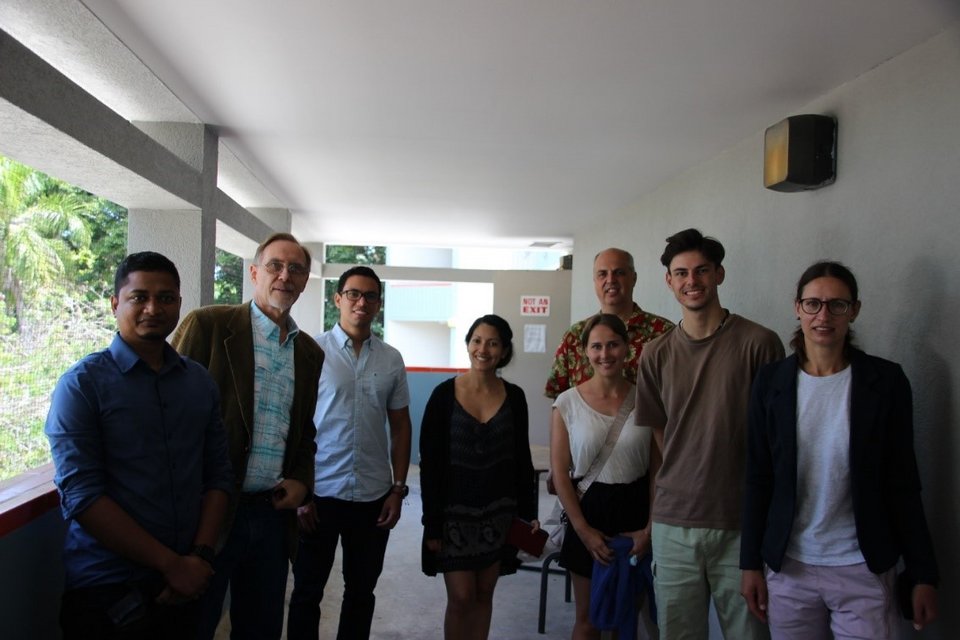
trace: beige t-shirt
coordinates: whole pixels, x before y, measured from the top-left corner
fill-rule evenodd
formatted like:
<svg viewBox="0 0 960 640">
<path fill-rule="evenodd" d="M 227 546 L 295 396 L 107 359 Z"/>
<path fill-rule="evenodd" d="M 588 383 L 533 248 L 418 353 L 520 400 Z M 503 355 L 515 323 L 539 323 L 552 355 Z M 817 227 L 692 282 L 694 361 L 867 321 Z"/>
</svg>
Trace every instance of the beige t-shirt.
<svg viewBox="0 0 960 640">
<path fill-rule="evenodd" d="M 639 426 L 664 427 L 663 464 L 656 478 L 657 486 L 652 514 L 653 521 L 676 526 L 739 530 L 743 486 L 748 404 L 751 384 L 761 365 L 784 358 L 783 344 L 774 332 L 737 315 L 730 315 L 722 328 L 703 340 L 692 340 L 679 327 L 647 344 L 641 355 L 637 388 L 636 419 Z"/>
</svg>

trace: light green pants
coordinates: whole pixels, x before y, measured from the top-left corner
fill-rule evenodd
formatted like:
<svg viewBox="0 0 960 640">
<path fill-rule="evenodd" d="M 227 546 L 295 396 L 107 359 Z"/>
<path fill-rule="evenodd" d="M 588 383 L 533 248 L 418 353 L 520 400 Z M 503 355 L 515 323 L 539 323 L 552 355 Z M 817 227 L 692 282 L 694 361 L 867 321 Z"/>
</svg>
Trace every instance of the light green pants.
<svg viewBox="0 0 960 640">
<path fill-rule="evenodd" d="M 715 529 L 678 527 L 655 522 L 652 527 L 653 567 L 658 622 L 661 640 L 706 640 L 709 634 L 708 621 L 709 602 L 712 597 L 726 640 L 765 640 L 770 637 L 767 627 L 751 615 L 740 593 L 740 579 L 739 560 L 740 536 L 738 531 Z"/>
</svg>

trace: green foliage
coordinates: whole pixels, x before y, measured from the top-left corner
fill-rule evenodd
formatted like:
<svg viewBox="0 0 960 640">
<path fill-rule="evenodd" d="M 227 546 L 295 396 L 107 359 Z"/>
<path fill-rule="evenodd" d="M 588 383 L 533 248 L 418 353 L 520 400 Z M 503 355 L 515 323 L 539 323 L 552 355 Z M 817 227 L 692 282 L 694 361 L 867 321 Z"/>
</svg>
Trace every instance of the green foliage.
<svg viewBox="0 0 960 640">
<path fill-rule="evenodd" d="M 371 265 L 382 265 L 386 263 L 386 246 L 363 246 L 327 245 L 325 255 L 325 262 L 333 264 Z M 324 283 L 325 300 L 324 313 L 324 329 L 329 330 L 339 321 L 339 311 L 336 307 L 334 297 L 337 292 L 337 280 L 327 279 Z M 371 327 L 373 333 L 382 339 L 384 334 L 383 323 L 383 304 L 381 310 Z"/>
<path fill-rule="evenodd" d="M 109 344 L 115 326 L 108 300 L 116 267 L 126 252 L 127 212 L 122 207 L 0 156 L 0 340 L 0 463 L 0 481 L 48 461 L 50 452 L 42 431 L 51 393 L 58 377 L 78 359 Z"/>
<path fill-rule="evenodd" d="M 242 300 L 244 271 L 242 258 L 218 248 L 216 252 L 216 262 L 214 278 L 214 301 L 218 304 L 239 304 Z"/>
<path fill-rule="evenodd" d="M 87 299 L 89 292 L 70 283 L 60 282 L 56 288 L 58 292 L 26 306 L 20 332 L 0 336 L 0 395 L 4 400 L 0 407 L 0 481 L 49 461 L 49 448 L 42 429 L 49 406 L 49 398 L 58 377 L 75 362 L 87 354 L 108 345 L 113 333 L 114 322 L 107 299 L 92 304 Z"/>
<path fill-rule="evenodd" d="M 386 247 L 382 246 L 359 246 L 337 245 L 327 245 L 325 252 L 325 262 L 332 264 L 382 265 L 386 263 Z"/>
<path fill-rule="evenodd" d="M 91 302 L 108 297 L 113 294 L 113 279 L 117 266 L 127 254 L 127 235 L 128 223 L 127 210 L 107 200 L 88 194 L 86 196 L 95 199 L 95 210 L 86 213 L 87 222 L 91 231 L 91 249 L 78 251 L 75 274 L 76 281 L 87 287 Z"/>
</svg>

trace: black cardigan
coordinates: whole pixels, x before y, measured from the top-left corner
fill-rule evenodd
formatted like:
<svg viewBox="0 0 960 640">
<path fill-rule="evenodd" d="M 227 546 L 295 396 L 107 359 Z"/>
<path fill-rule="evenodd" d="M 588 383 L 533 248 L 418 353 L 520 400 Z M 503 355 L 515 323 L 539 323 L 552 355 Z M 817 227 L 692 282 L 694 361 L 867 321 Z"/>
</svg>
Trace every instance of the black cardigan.
<svg viewBox="0 0 960 640">
<path fill-rule="evenodd" d="M 938 570 L 920 496 L 920 483 L 913 445 L 912 394 L 908 380 L 898 364 L 853 349 L 850 360 L 852 367 L 849 458 L 854 515 L 859 546 L 869 569 L 876 574 L 889 570 L 902 554 L 908 572 L 917 582 L 937 585 Z M 741 569 L 760 569 L 764 561 L 773 571 L 779 571 L 792 529 L 796 505 L 797 436 L 796 431 L 798 358 L 792 356 L 761 368 L 753 384 L 749 409 L 748 443 L 740 560 Z"/>
<path fill-rule="evenodd" d="M 441 539 L 445 505 L 445 490 L 449 468 L 449 432 L 454 400 L 454 377 L 441 383 L 434 389 L 426 406 L 421 424 L 419 448 L 420 452 L 420 478 L 423 512 L 424 539 Z M 534 485 L 534 473 L 529 444 L 528 408 L 523 391 L 520 387 L 503 380 L 514 421 L 515 457 L 515 483 L 519 517 L 529 520 L 536 518 L 538 497 Z"/>
</svg>

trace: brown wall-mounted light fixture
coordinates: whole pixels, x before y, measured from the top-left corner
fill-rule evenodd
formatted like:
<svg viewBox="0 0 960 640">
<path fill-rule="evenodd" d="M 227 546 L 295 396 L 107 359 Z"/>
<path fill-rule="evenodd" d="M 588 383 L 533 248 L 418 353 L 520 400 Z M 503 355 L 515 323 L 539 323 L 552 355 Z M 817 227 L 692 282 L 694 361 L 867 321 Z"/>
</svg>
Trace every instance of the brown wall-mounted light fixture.
<svg viewBox="0 0 960 640">
<path fill-rule="evenodd" d="M 807 114 L 789 117 L 766 129 L 764 139 L 764 187 L 783 192 L 792 192 L 817 189 L 833 183 L 836 176 L 837 120 L 829 116 Z"/>
</svg>

